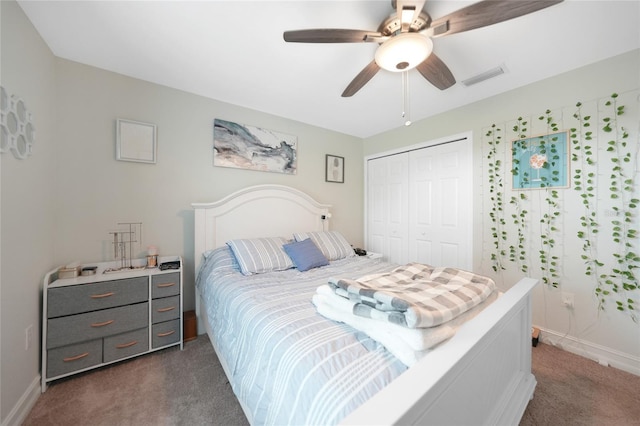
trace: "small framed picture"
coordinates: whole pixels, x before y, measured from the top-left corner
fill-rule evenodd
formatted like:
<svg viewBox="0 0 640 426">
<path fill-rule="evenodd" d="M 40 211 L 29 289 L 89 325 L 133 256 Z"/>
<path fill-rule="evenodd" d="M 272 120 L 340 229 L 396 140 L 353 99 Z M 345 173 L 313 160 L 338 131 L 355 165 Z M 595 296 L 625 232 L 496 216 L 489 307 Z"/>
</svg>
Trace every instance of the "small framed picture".
<svg viewBox="0 0 640 426">
<path fill-rule="evenodd" d="M 570 157 L 567 131 L 526 138 L 512 141 L 512 190 L 526 190 L 552 187 L 565 188 L 569 187 L 569 169 Z"/>
<path fill-rule="evenodd" d="M 326 154 L 326 176 L 325 178 L 326 182 L 344 183 L 344 157 L 337 156 Z"/>
<path fill-rule="evenodd" d="M 116 160 L 149 163 L 156 164 L 156 125 L 152 124 L 121 119 L 117 119 L 116 140 Z"/>
</svg>

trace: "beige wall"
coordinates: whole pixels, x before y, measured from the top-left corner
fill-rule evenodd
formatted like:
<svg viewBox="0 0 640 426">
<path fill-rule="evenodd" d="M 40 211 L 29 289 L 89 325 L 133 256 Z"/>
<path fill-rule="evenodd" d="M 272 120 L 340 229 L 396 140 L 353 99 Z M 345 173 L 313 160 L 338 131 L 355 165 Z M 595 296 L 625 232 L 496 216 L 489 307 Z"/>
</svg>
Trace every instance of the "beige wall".
<svg viewBox="0 0 640 426">
<path fill-rule="evenodd" d="M 399 129 L 365 139 L 364 157 L 375 154 L 472 130 L 474 146 L 474 198 L 471 206 L 474 211 L 474 269 L 493 276 L 502 288 L 506 289 L 523 275 L 512 262 L 506 261 L 507 270 L 499 274 L 493 272 L 490 259 L 492 247 L 491 224 L 487 217 L 491 208 L 485 173 L 488 167 L 487 146 L 482 140 L 489 126 L 495 124 L 508 130 L 519 116 L 528 120 L 530 136 L 548 133 L 546 128 L 541 128 L 537 117 L 552 109 L 563 131 L 577 125 L 572 119 L 577 102 L 582 102 L 592 116 L 595 124 L 602 117 L 597 105 L 614 93 L 621 94 L 621 101 L 627 105 L 627 113 L 620 118 L 631 133 L 631 144 L 637 148 L 640 120 L 638 91 L 640 87 L 640 51 L 636 50 L 607 60 L 475 103 L 414 123 L 411 127 Z M 584 274 L 584 263 L 580 257 L 581 243 L 576 237 L 579 219 L 583 212 L 581 200 L 575 190 L 561 190 L 562 214 L 556 252 L 561 258 L 561 288 L 556 290 L 542 284 L 536 289 L 533 322 L 549 331 L 542 336 L 552 338 L 567 348 L 640 374 L 640 327 L 626 314 L 619 313 L 612 304 L 605 312 L 598 312 L 593 280 Z M 604 158 L 609 135 L 596 138 L 601 157 L 599 196 L 600 219 L 603 224 L 611 220 L 603 215 L 607 208 L 609 175 Z M 535 241 L 536 222 L 532 219 L 529 251 L 531 264 L 530 275 L 535 278 L 541 278 L 540 269 L 535 270 L 541 240 Z M 575 294 L 575 307 L 571 312 L 560 304 L 561 291 Z M 614 249 L 610 240 L 599 247 L 603 258 Z M 509 178 L 509 156 L 504 153 L 505 186 Z M 531 218 L 542 210 L 531 201 Z M 540 191 L 530 191 L 531 198 L 539 197 Z M 518 138 L 507 133 L 506 142 Z M 640 242 L 636 241 L 636 254 L 640 249 Z M 636 187 L 636 199 L 640 194 L 640 188 Z M 636 182 L 640 179 L 636 165 Z M 634 298 L 640 299 L 637 290 Z M 509 204 L 508 194 L 505 204 Z"/>
<path fill-rule="evenodd" d="M 11 153 L 0 154 L 1 168 L 1 282 L 0 315 L 1 321 L 0 377 L 1 387 L 0 420 L 5 421 L 27 389 L 35 383 L 36 389 L 39 370 L 40 287 L 43 276 L 54 264 L 54 183 L 57 153 L 57 144 L 53 111 L 55 96 L 55 64 L 53 56 L 15 2 L 3 0 L 0 4 L 1 12 L 1 83 L 8 93 L 16 95 L 23 99 L 28 109 L 33 115 L 33 122 L 36 128 L 36 139 L 32 156 L 25 160 L 16 159 Z M 25 351 L 25 328 L 30 325 L 34 327 L 34 341 L 29 349 Z"/>
<path fill-rule="evenodd" d="M 288 185 L 305 191 L 321 202 L 333 205 L 331 227 L 340 231 L 355 245 L 362 245 L 363 186 L 362 143 L 361 139 L 134 79 L 54 57 L 15 2 L 2 1 L 2 86 L 24 98 L 34 117 L 37 133 L 37 145 L 32 158 L 20 162 L 7 153 L 2 154 L 2 296 L 1 421 L 17 419 L 15 410 L 26 403 L 18 400 L 38 391 L 39 353 L 38 336 L 42 278 L 51 268 L 74 261 L 89 262 L 112 260 L 110 232 L 120 222 L 143 222 L 142 250 L 155 244 L 162 254 L 182 255 L 185 262 L 185 309 L 194 307 L 193 266 L 193 214 L 190 203 L 216 200 L 238 189 L 251 185 L 270 183 Z M 298 173 L 291 175 L 212 167 L 213 118 L 221 118 L 298 136 Z M 157 165 L 115 160 L 115 125 L 117 117 L 157 124 L 158 133 Z M 325 183 L 325 153 L 345 157 L 345 184 Z M 29 351 L 24 350 L 24 329 L 29 323 L 35 326 L 35 342 Z"/>
<path fill-rule="evenodd" d="M 56 164 L 56 197 L 55 262 L 61 264 L 73 261 L 87 262 L 113 260 L 110 232 L 120 222 L 143 222 L 143 251 L 149 245 L 157 246 L 161 254 L 183 255 L 185 262 L 185 307 L 191 309 L 194 305 L 193 272 L 193 214 L 190 203 L 216 200 L 236 190 L 250 185 L 273 183 L 292 186 L 307 192 L 319 201 L 333 205 L 332 228 L 341 231 L 355 246 L 362 243 L 362 189 L 363 182 L 362 143 L 360 139 L 138 80 L 58 58 L 56 64 L 58 160 Z M 298 136 L 298 171 L 296 175 L 251 171 L 213 166 L 213 118 L 220 118 Z M 117 117 L 156 124 L 158 135 L 157 165 L 118 161 L 115 157 L 115 130 Z M 345 184 L 325 183 L 324 170 L 325 153 L 345 157 Z"/>
<path fill-rule="evenodd" d="M 639 52 L 634 52 L 443 114 L 363 141 L 359 139 L 263 113 L 155 85 L 54 57 L 14 1 L 1 1 L 2 28 L 1 84 L 10 92 L 20 95 L 33 113 L 38 135 L 33 157 L 20 161 L 8 153 L 1 154 L 1 278 L 0 419 L 3 425 L 17 416 L 16 411 L 28 404 L 30 393 L 38 392 L 39 344 L 24 351 L 24 329 L 29 323 L 39 327 L 41 281 L 46 272 L 59 264 L 111 259 L 109 232 L 120 221 L 143 221 L 143 246 L 157 245 L 162 253 L 182 255 L 185 260 L 186 308 L 193 307 L 193 215 L 189 203 L 214 200 L 250 184 L 273 183 L 289 185 L 307 192 L 320 201 L 333 204 L 332 228 L 342 231 L 354 245 L 362 245 L 364 156 L 471 130 L 476 144 L 474 172 L 478 176 L 482 167 L 481 134 L 483 126 L 552 108 L 574 105 L 577 100 L 594 100 L 618 91 L 638 89 Z M 299 170 L 296 176 L 212 167 L 212 119 L 221 118 L 298 135 Z M 638 358 L 640 351 L 631 339 L 639 329 L 627 320 L 613 315 L 598 319 L 593 311 L 578 309 L 570 319 L 541 293 L 537 295 L 535 320 L 560 333 L 569 330 L 571 336 Z M 115 121 L 118 117 L 148 122 L 158 125 L 158 162 L 154 165 L 115 161 Z M 324 183 L 324 157 L 326 153 L 345 157 L 346 169 L 345 184 Z M 476 265 L 483 269 L 483 240 L 487 237 L 479 208 L 474 226 Z M 580 298 L 587 298 L 590 289 L 586 286 Z M 478 196 L 475 205 L 483 203 Z"/>
</svg>

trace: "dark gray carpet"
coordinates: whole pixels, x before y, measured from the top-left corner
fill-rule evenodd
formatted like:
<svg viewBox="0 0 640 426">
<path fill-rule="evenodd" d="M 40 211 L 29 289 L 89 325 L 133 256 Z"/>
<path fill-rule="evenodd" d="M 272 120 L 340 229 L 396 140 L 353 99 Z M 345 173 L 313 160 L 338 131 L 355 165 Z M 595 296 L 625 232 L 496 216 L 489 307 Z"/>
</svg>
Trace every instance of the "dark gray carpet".
<svg viewBox="0 0 640 426">
<path fill-rule="evenodd" d="M 557 426 L 573 425 L 578 426 L 640 426 L 640 377 L 614 368 L 601 366 L 596 362 L 545 344 L 539 344 L 532 351 L 532 369 L 538 383 L 533 399 L 529 404 L 521 422 L 520 426 L 552 425 Z"/>
<path fill-rule="evenodd" d="M 175 347 L 54 382 L 39 399 L 23 425 L 239 425 L 247 425 L 246 420 L 211 346 L 206 336 L 199 336 L 197 340 L 187 343 L 183 352 Z M 567 425 L 620 426 L 640 425 L 640 377 L 611 368 L 541 343 L 533 351 L 533 370 L 538 383 L 534 397 L 527 409 L 519 426 Z"/>
<path fill-rule="evenodd" d="M 196 340 L 186 343 L 183 351 L 173 347 L 85 373 L 56 381 L 41 396 L 23 425 L 179 425 L 248 425 L 247 421 L 228 383 L 223 370 L 207 337 L 199 336 Z"/>
</svg>

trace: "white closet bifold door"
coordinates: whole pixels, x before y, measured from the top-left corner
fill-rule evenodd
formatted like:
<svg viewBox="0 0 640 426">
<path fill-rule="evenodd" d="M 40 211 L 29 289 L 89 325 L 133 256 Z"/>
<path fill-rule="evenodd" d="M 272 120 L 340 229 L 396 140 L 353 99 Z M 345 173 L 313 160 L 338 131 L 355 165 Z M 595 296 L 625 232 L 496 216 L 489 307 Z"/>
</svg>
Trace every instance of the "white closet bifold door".
<svg viewBox="0 0 640 426">
<path fill-rule="evenodd" d="M 381 253 L 387 261 L 402 264 L 414 261 L 439 266 L 451 266 L 471 270 L 473 197 L 470 138 L 462 138 L 452 142 L 432 144 L 402 152 L 372 158 L 367 161 L 366 241 L 368 250 Z"/>
</svg>

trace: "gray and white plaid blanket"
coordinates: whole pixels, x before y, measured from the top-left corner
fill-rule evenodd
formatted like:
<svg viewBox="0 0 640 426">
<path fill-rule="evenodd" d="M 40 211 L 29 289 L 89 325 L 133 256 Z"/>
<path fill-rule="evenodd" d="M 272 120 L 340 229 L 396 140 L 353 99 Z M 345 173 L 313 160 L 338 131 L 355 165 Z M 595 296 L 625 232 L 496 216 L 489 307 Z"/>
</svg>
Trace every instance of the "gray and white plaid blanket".
<svg viewBox="0 0 640 426">
<path fill-rule="evenodd" d="M 353 308 L 353 314 L 364 317 L 386 321 L 411 328 L 420 328 L 437 326 L 448 321 L 465 312 L 486 299 L 495 290 L 495 284 L 492 279 L 459 269 L 443 267 L 436 267 L 415 263 L 410 263 L 395 269 L 388 273 L 365 276 L 356 280 L 333 278 L 329 279 L 329 285 L 336 294 L 356 302 Z"/>
</svg>

